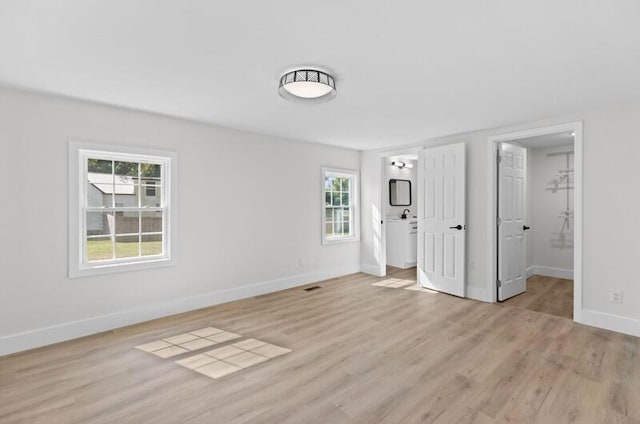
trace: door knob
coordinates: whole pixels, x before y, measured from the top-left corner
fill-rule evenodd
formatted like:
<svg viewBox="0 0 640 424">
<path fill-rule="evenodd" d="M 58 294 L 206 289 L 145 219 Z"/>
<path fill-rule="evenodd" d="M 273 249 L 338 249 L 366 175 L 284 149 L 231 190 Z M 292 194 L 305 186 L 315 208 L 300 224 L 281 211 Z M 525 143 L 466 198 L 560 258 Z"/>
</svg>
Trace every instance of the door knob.
<svg viewBox="0 0 640 424">
<path fill-rule="evenodd" d="M 529 230 L 531 227 L 524 225 L 523 227 L 523 231 Z"/>
<path fill-rule="evenodd" d="M 449 227 L 449 229 L 453 229 L 462 230 L 463 228 L 463 226 L 459 224 L 459 225 L 451 227 Z"/>
</svg>

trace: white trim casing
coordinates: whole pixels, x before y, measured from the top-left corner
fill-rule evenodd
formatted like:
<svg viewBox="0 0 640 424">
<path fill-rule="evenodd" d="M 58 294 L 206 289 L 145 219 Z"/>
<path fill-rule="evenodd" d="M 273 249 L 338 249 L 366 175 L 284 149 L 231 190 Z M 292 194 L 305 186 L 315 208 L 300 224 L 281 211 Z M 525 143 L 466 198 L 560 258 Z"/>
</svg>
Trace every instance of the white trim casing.
<svg viewBox="0 0 640 424">
<path fill-rule="evenodd" d="M 69 278 L 75 278 L 129 271 L 133 271 L 175 265 L 177 261 L 177 153 L 172 151 L 74 141 L 70 141 L 68 155 L 68 203 L 69 207 L 68 214 L 68 274 Z M 83 255 L 84 245 L 84 217 L 81 211 L 81 200 L 86 197 L 86 186 L 83 182 L 85 177 L 84 160 L 87 151 L 127 160 L 135 156 L 160 158 L 164 167 L 163 190 L 165 213 L 165 219 L 163 232 L 165 252 L 162 256 L 124 261 L 110 261 L 105 263 L 88 266 L 84 263 Z"/>
<path fill-rule="evenodd" d="M 497 149 L 497 143 L 517 140 L 524 138 L 567 132 L 574 132 L 574 179 L 575 183 L 574 196 L 574 312 L 574 321 L 583 323 L 582 314 L 582 251 L 583 235 L 582 231 L 583 213 L 583 121 L 568 123 L 501 134 L 488 137 L 488 203 L 487 224 L 489 248 L 487 252 L 487 287 L 492 303 L 497 301 L 496 281 L 497 277 L 497 235 L 496 222 L 497 218 L 496 203 L 497 173 L 497 163 L 496 159 Z"/>
<path fill-rule="evenodd" d="M 328 245 L 351 242 L 356 242 L 360 240 L 360 192 L 359 188 L 360 182 L 360 176 L 359 171 L 355 170 L 326 167 L 321 167 L 321 174 L 321 239 L 323 245 Z M 326 238 L 326 227 L 325 229 L 326 220 L 324 181 L 327 173 L 331 173 L 345 176 L 351 178 L 353 183 L 350 192 L 350 200 L 352 203 L 351 220 L 353 227 L 353 233 L 351 236 L 330 238 Z"/>
</svg>

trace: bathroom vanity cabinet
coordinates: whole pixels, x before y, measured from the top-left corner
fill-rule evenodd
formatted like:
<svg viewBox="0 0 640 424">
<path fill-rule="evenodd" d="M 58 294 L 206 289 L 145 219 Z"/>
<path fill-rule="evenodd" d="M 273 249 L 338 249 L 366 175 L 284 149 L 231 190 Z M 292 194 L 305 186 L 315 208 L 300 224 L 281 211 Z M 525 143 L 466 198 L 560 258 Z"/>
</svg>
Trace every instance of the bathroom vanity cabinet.
<svg viewBox="0 0 640 424">
<path fill-rule="evenodd" d="M 416 266 L 417 260 L 417 219 L 406 219 L 392 218 L 386 220 L 386 247 L 387 265 L 404 269 Z"/>
</svg>

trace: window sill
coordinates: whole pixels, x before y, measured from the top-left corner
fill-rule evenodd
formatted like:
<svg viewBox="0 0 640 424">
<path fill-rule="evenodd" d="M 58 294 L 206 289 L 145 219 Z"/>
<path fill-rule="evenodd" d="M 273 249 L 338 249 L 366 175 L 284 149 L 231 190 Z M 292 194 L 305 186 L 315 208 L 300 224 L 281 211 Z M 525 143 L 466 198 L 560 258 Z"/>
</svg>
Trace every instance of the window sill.
<svg viewBox="0 0 640 424">
<path fill-rule="evenodd" d="M 156 258 L 158 259 L 148 260 L 137 262 L 131 262 L 113 263 L 101 265 L 94 265 L 72 269 L 69 269 L 68 277 L 72 279 L 111 274 L 117 273 L 138 271 L 172 266 L 176 266 L 176 258 Z"/>
<path fill-rule="evenodd" d="M 359 236 L 355 236 L 357 237 L 334 238 L 330 239 L 325 238 L 322 243 L 323 245 L 327 245 L 340 244 L 354 242 L 359 242 L 360 240 Z"/>
</svg>

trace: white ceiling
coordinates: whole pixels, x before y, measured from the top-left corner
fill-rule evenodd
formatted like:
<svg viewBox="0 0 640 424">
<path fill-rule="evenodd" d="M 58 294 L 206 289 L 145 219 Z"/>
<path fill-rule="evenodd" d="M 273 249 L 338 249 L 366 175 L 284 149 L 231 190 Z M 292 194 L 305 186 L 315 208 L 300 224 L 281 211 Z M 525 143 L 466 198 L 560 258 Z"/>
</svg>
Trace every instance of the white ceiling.
<svg viewBox="0 0 640 424">
<path fill-rule="evenodd" d="M 636 0 L 472 0 L 410 1 L 362 0 L 307 2 L 288 0 L 255 1 L 175 0 L 0 0 L 0 83 L 214 123 L 225 126 L 317 142 L 364 149 L 414 143 L 432 137 L 534 120 L 597 106 L 640 99 L 640 2 Z M 329 103 L 314 105 L 291 104 L 277 96 L 279 74 L 295 65 L 320 65 L 335 73 L 339 95 Z"/>
</svg>

